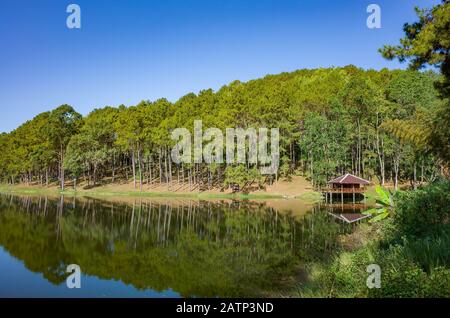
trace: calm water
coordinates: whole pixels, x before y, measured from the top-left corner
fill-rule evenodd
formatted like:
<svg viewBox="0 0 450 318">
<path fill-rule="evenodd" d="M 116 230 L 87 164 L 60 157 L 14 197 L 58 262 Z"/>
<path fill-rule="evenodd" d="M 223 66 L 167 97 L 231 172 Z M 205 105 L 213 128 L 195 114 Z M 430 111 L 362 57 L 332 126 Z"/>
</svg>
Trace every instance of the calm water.
<svg viewBox="0 0 450 318">
<path fill-rule="evenodd" d="M 294 216 L 284 204 L 282 211 L 265 202 L 200 201 L 180 200 L 154 200 L 132 199 L 126 203 L 87 198 L 55 198 L 0 195 L 0 297 L 242 297 L 259 296 L 287 287 L 282 285 L 286 277 L 298 272 L 298 265 L 313 259 L 327 257 L 336 248 L 337 236 L 348 229 L 339 224 L 320 206 L 311 207 L 309 212 Z M 81 289 L 68 289 L 66 285 L 66 269 L 69 264 L 78 264 L 82 270 Z"/>
</svg>

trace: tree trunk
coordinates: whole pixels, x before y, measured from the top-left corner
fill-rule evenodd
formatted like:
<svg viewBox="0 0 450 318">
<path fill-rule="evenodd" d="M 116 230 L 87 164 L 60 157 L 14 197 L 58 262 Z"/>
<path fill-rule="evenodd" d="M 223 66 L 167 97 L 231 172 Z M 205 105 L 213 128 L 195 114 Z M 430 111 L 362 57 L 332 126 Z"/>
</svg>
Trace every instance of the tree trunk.
<svg viewBox="0 0 450 318">
<path fill-rule="evenodd" d="M 171 187 L 172 185 L 172 165 L 170 153 L 167 147 L 166 150 L 166 154 L 168 159 L 169 171 L 169 181 Z"/>
<path fill-rule="evenodd" d="M 394 159 L 393 166 L 394 164 L 394 185 L 396 192 L 398 189 L 398 181 L 399 165 L 399 159 Z"/>
<path fill-rule="evenodd" d="M 113 153 L 112 169 L 112 183 L 116 182 L 115 181 L 115 153 Z"/>
<path fill-rule="evenodd" d="M 64 161 L 64 151 L 61 144 L 60 153 L 60 176 L 61 190 L 64 191 L 65 187 L 65 178 Z"/>
<path fill-rule="evenodd" d="M 360 173 L 361 155 L 361 138 L 360 121 L 358 117 L 357 122 L 358 134 L 357 149 L 357 153 L 356 170 L 356 174 L 359 175 Z"/>
<path fill-rule="evenodd" d="M 162 151 L 160 146 L 159 151 L 159 172 L 160 186 L 162 183 L 162 160 L 161 155 L 162 157 Z"/>
<path fill-rule="evenodd" d="M 188 170 L 188 175 L 189 187 L 189 191 L 192 191 L 192 171 L 191 173 L 192 169 L 190 167 Z"/>
<path fill-rule="evenodd" d="M 417 168 L 416 162 L 414 162 L 413 178 L 413 187 L 415 191 L 417 188 L 417 170 L 416 166 Z"/>
<path fill-rule="evenodd" d="M 152 174 L 152 161 L 150 158 L 149 167 L 149 183 L 151 186 L 152 182 L 152 177 L 153 179 Z"/>
<path fill-rule="evenodd" d="M 125 165 L 125 174 L 126 182 L 127 184 L 129 180 L 128 169 L 128 161 L 127 159 L 123 160 L 126 162 L 122 163 Z"/>
<path fill-rule="evenodd" d="M 150 160 L 150 156 L 148 156 L 147 159 L 147 187 L 150 184 L 151 172 Z"/>
<path fill-rule="evenodd" d="M 377 113 L 376 130 L 376 149 L 378 157 L 379 165 L 380 167 L 381 185 L 384 185 L 385 183 L 385 173 L 384 156 L 382 148 L 383 144 L 380 146 L 379 126 L 378 124 L 379 122 L 379 118 Z"/>
<path fill-rule="evenodd" d="M 138 146 L 138 158 L 139 176 L 139 182 L 140 190 L 142 193 L 143 186 L 142 169 L 143 171 L 142 166 L 141 150 L 140 148 L 142 147 Z"/>
<path fill-rule="evenodd" d="M 165 171 L 164 170 L 165 174 L 165 181 L 168 189 L 169 187 L 168 170 L 168 166 L 167 153 L 165 148 L 164 158 L 165 157 L 164 159 Z"/>
<path fill-rule="evenodd" d="M 97 164 L 94 164 L 93 177 L 93 184 L 94 188 L 96 186 L 97 174 Z"/>
<path fill-rule="evenodd" d="M 192 171 L 193 175 L 193 181 L 194 187 L 197 183 L 196 176 L 196 165 L 194 162 L 193 167 L 193 173 Z"/>
<path fill-rule="evenodd" d="M 211 180 L 211 169 L 209 165 L 208 167 L 208 190 L 211 190 L 211 185 L 212 187 Z"/>
<path fill-rule="evenodd" d="M 424 165 L 422 162 L 421 167 L 421 184 L 425 183 L 424 182 Z"/>
<path fill-rule="evenodd" d="M 133 180 L 133 184 L 135 190 L 136 188 L 136 175 L 135 158 L 135 153 L 134 148 L 131 152 L 132 166 Z"/>
</svg>

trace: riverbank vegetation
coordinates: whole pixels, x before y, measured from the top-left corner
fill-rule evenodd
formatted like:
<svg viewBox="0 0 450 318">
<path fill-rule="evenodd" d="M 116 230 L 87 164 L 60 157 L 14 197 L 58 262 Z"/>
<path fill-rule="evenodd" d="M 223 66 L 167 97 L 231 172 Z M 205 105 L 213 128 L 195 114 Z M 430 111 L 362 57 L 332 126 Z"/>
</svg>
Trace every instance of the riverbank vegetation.
<svg viewBox="0 0 450 318">
<path fill-rule="evenodd" d="M 313 262 L 308 266 L 309 280 L 298 286 L 298 294 L 303 297 L 450 297 L 450 228 L 449 218 L 450 212 L 450 181 L 426 186 L 415 191 L 398 192 L 394 200 L 395 204 L 395 212 L 392 218 L 387 219 L 382 222 L 358 228 L 356 232 L 344 237 L 344 241 L 358 239 L 356 244 L 342 244 L 342 249 L 330 260 Z M 370 264 L 378 264 L 381 269 L 381 288 L 369 289 L 366 284 L 367 276 L 366 267 Z"/>
</svg>

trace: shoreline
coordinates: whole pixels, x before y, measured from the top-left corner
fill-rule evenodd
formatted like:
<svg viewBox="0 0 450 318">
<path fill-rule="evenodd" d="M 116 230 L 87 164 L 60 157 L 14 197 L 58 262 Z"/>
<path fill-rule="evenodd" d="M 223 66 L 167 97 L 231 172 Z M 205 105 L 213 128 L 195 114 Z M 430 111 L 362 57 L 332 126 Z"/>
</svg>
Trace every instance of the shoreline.
<svg viewBox="0 0 450 318">
<path fill-rule="evenodd" d="M 301 200 L 307 203 L 314 203 L 321 202 L 322 198 L 320 193 L 313 191 L 306 192 L 299 195 L 287 195 L 264 193 L 251 193 L 247 194 L 241 193 L 217 193 L 205 191 L 203 192 L 173 192 L 151 191 L 123 191 L 104 189 L 100 188 L 97 190 L 73 190 L 73 189 L 62 191 L 56 188 L 45 188 L 39 186 L 9 185 L 0 185 L 0 194 L 6 194 L 29 195 L 52 195 L 85 196 L 108 197 L 116 196 L 119 197 L 134 197 L 157 198 L 162 198 L 215 199 L 257 200 L 271 199 L 286 200 Z"/>
<path fill-rule="evenodd" d="M 121 183 L 104 183 L 92 188 L 85 188 L 86 184 L 80 183 L 75 191 L 72 184 L 68 183 L 65 191 L 61 191 L 58 184 L 53 182 L 46 186 L 34 183 L 30 184 L 0 184 L 0 193 L 46 195 L 90 196 L 105 197 L 121 197 L 164 198 L 205 199 L 260 200 L 300 200 L 305 203 L 311 204 L 322 202 L 323 198 L 321 193 L 314 190 L 305 178 L 298 176 L 294 176 L 289 180 L 279 180 L 271 186 L 267 186 L 264 190 L 251 191 L 248 193 L 232 193 L 229 189 L 222 192 L 214 188 L 210 190 L 199 191 L 199 190 L 190 191 L 185 187 L 175 186 L 173 191 L 169 190 L 166 186 L 156 185 L 145 185 L 142 191 L 133 187 L 133 183 L 129 182 Z"/>
</svg>

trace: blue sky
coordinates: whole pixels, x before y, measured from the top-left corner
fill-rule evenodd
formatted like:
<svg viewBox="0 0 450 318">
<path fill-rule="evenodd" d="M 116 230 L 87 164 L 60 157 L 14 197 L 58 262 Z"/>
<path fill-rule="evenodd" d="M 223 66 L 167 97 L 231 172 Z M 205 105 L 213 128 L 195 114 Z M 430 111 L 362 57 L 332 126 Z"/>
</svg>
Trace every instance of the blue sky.
<svg viewBox="0 0 450 318">
<path fill-rule="evenodd" d="M 27 0 L 0 0 L 0 131 L 7 132 L 41 112 L 49 110 L 66 103 L 72 105 L 82 114 L 106 105 L 133 105 L 143 100 L 165 97 L 173 101 L 187 93 L 209 88 L 217 89 L 236 79 L 245 81 L 271 74 L 305 68 L 340 66 L 351 64 L 365 68 L 404 68 L 404 65 L 384 60 L 376 51 L 385 43 L 395 44 L 402 35 L 402 24 L 415 20 L 414 6 L 426 7 L 438 2 L 427 0 L 296 0 L 108 0 Z M 367 6 L 371 3 L 379 4 L 382 11 L 382 29 L 370 29 L 366 28 Z M 66 6 L 76 2 L 81 8 L 81 30 L 66 28 Z"/>
</svg>

